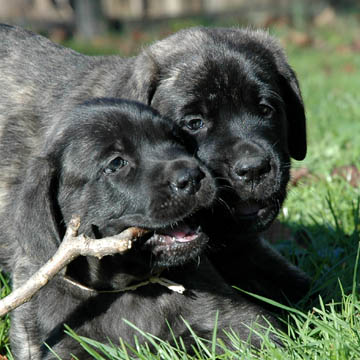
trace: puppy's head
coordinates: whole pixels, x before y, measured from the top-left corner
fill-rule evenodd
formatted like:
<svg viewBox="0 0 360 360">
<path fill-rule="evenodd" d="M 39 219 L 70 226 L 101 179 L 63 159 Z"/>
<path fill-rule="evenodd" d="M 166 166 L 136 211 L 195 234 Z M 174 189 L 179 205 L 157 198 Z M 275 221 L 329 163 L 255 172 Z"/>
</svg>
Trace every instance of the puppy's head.
<svg viewBox="0 0 360 360">
<path fill-rule="evenodd" d="M 265 32 L 234 29 L 217 29 L 195 28 L 178 32 L 172 36 L 151 46 L 142 56 L 142 60 L 152 64 L 152 68 L 144 68 L 144 72 L 152 72 L 146 77 L 151 80 L 143 90 L 143 99 L 169 118 L 174 120 L 183 130 L 194 138 L 197 145 L 199 158 L 212 170 L 219 183 L 219 200 L 226 203 L 226 207 L 239 224 L 241 231 L 258 231 L 264 229 L 275 218 L 285 197 L 286 187 L 289 177 L 290 157 L 299 160 L 304 159 L 306 152 L 306 133 L 304 108 L 297 80 L 278 43 Z"/>
<path fill-rule="evenodd" d="M 79 215 L 81 220 L 79 232 L 100 238 L 117 234 L 131 225 L 151 230 L 151 234 L 144 239 L 140 239 L 132 251 L 134 256 L 144 259 L 152 259 L 152 266 L 169 266 L 181 264 L 199 254 L 207 240 L 195 220 L 197 210 L 210 205 L 215 195 L 215 188 L 213 180 L 207 171 L 178 139 L 174 126 L 161 118 L 152 109 L 138 103 L 107 99 L 103 99 L 84 104 L 57 118 L 52 129 L 48 130 L 43 151 L 33 162 L 29 168 L 21 195 L 23 200 L 22 210 L 30 220 L 28 226 L 32 228 L 23 230 L 30 234 L 34 233 L 34 228 L 50 231 L 37 239 L 35 235 L 32 243 L 25 243 L 31 250 L 38 249 L 43 253 L 48 251 L 49 245 L 39 243 L 45 236 L 60 241 L 66 225 L 73 214 Z M 41 254 L 48 257 L 55 251 L 51 250 L 48 254 Z"/>
</svg>

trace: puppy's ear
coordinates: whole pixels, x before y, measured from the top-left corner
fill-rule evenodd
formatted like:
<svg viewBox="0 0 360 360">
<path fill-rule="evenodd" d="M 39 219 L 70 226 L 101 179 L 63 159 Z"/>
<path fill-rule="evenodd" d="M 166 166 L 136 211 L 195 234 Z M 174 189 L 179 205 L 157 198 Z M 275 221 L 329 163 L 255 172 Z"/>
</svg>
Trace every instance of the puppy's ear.
<svg viewBox="0 0 360 360">
<path fill-rule="evenodd" d="M 148 105 L 151 105 L 152 99 L 155 93 L 156 89 L 158 85 L 159 77 L 159 67 L 154 57 L 148 49 L 144 49 L 135 59 L 134 67 L 131 75 L 127 85 L 129 87 L 128 90 L 132 95 L 135 99 Z M 126 95 L 125 91 L 123 95 Z"/>
<path fill-rule="evenodd" d="M 16 207 L 15 216 L 14 220 L 18 227 L 16 236 L 27 255 L 33 259 L 34 263 L 42 264 L 50 258 L 55 252 L 60 243 L 62 237 L 59 230 L 59 219 L 61 215 L 57 206 L 56 198 L 57 190 L 57 176 L 54 167 L 52 167 L 48 159 L 40 158 L 36 158 L 28 168 L 23 181 L 15 199 Z"/>
<path fill-rule="evenodd" d="M 278 67 L 280 75 L 280 84 L 285 104 L 288 123 L 288 144 L 290 156 L 296 160 L 302 160 L 305 158 L 307 149 L 306 132 L 306 120 L 304 106 L 298 82 L 296 76 L 290 67 L 286 64 L 282 64 Z"/>
<path fill-rule="evenodd" d="M 306 120 L 304 106 L 298 81 L 294 72 L 288 63 L 284 50 L 278 41 L 274 38 L 270 36 L 267 32 L 259 30 L 245 30 L 245 38 L 249 39 L 255 49 L 260 45 L 262 48 L 266 49 L 277 69 L 280 78 L 279 83 L 286 108 L 286 114 L 288 122 L 288 143 L 290 156 L 297 160 L 303 160 L 306 155 L 307 146 L 306 139 Z"/>
<path fill-rule="evenodd" d="M 306 132 L 306 119 L 304 106 L 300 88 L 296 75 L 288 63 L 284 50 L 277 41 L 268 35 L 266 35 L 262 40 L 262 44 L 269 50 L 272 55 L 279 74 L 279 83 L 285 104 L 288 124 L 288 144 L 290 156 L 297 160 L 302 160 L 305 158 L 307 149 Z"/>
</svg>

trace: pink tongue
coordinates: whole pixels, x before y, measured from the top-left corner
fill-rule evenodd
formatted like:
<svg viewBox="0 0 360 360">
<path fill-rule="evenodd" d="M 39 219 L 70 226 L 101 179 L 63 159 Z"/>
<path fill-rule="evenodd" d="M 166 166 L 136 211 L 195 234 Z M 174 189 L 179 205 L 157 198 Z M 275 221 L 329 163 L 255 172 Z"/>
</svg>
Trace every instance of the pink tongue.
<svg viewBox="0 0 360 360">
<path fill-rule="evenodd" d="M 238 210 L 240 214 L 245 216 L 248 215 L 252 215 L 257 213 L 261 208 L 258 204 L 254 203 L 249 203 L 251 204 L 245 204 L 241 206 L 238 207 Z"/>
<path fill-rule="evenodd" d="M 172 232 L 169 232 L 170 235 L 176 238 L 182 238 L 186 236 L 188 234 L 184 231 L 176 231 Z"/>
<path fill-rule="evenodd" d="M 179 237 L 175 236 L 177 242 L 188 242 L 193 240 L 197 238 L 198 235 L 196 234 L 190 234 L 192 235 L 188 235 L 181 237 Z"/>
<path fill-rule="evenodd" d="M 183 224 L 178 226 L 178 228 L 172 229 L 167 229 L 166 231 L 166 235 L 174 238 L 178 242 L 186 242 L 194 240 L 198 235 L 187 225 Z"/>
</svg>

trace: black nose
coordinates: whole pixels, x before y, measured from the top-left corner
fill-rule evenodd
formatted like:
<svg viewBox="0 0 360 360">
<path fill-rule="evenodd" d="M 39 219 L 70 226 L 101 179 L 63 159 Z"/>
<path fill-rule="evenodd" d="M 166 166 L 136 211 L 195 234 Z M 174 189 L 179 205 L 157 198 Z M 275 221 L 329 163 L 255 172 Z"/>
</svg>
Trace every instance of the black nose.
<svg viewBox="0 0 360 360">
<path fill-rule="evenodd" d="M 182 192 L 189 194 L 193 194 L 197 192 L 201 186 L 200 182 L 205 176 L 205 175 L 198 166 L 193 168 L 184 168 L 178 169 L 174 172 L 173 176 L 173 180 L 171 183 L 172 188 L 177 191 Z"/>
<path fill-rule="evenodd" d="M 247 156 L 237 161 L 234 168 L 235 172 L 240 178 L 241 180 L 248 181 L 258 181 L 265 177 L 271 170 L 270 160 L 266 157 L 259 155 L 255 155 L 251 156 Z"/>
</svg>

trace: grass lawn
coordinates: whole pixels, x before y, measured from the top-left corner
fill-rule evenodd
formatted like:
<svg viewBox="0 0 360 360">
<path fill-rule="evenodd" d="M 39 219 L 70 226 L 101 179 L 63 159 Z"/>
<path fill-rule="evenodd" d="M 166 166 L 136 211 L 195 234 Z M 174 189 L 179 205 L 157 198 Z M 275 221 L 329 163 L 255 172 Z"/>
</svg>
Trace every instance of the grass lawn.
<svg viewBox="0 0 360 360">
<path fill-rule="evenodd" d="M 276 348 L 265 336 L 263 348 L 259 351 L 244 348 L 233 334 L 229 334 L 238 348 L 236 353 L 227 350 L 221 355 L 217 355 L 198 338 L 196 359 L 327 359 L 360 359 L 360 301 L 358 295 L 358 257 L 360 225 L 360 175 L 357 171 L 360 167 L 360 51 L 359 24 L 353 19 L 340 19 L 334 24 L 320 28 L 307 27 L 308 42 L 300 45 L 293 30 L 285 26 L 276 26 L 270 30 L 283 41 L 287 49 L 290 63 L 297 72 L 304 98 L 308 121 L 308 156 L 303 162 L 293 162 L 296 175 L 302 167 L 304 175 L 293 185 L 289 187 L 289 194 L 279 219 L 283 228 L 290 229 L 291 235 L 286 238 L 279 238 L 274 245 L 313 277 L 313 294 L 320 290 L 321 296 L 309 313 L 300 308 L 289 309 L 288 330 L 280 334 L 284 344 L 284 348 Z M 85 339 L 79 339 L 96 359 L 186 359 L 180 343 L 174 349 L 148 335 L 149 342 L 153 344 L 158 351 L 152 354 L 145 346 L 128 347 L 125 343 L 118 347 L 101 345 Z M 0 353 L 12 359 L 8 346 L 9 319 L 0 320 Z M 1 292 L 2 297 L 9 291 L 6 279 L 2 277 L 3 286 Z M 129 46 L 121 52 L 129 52 Z M 69 329 L 71 336 L 78 337 Z"/>
</svg>

